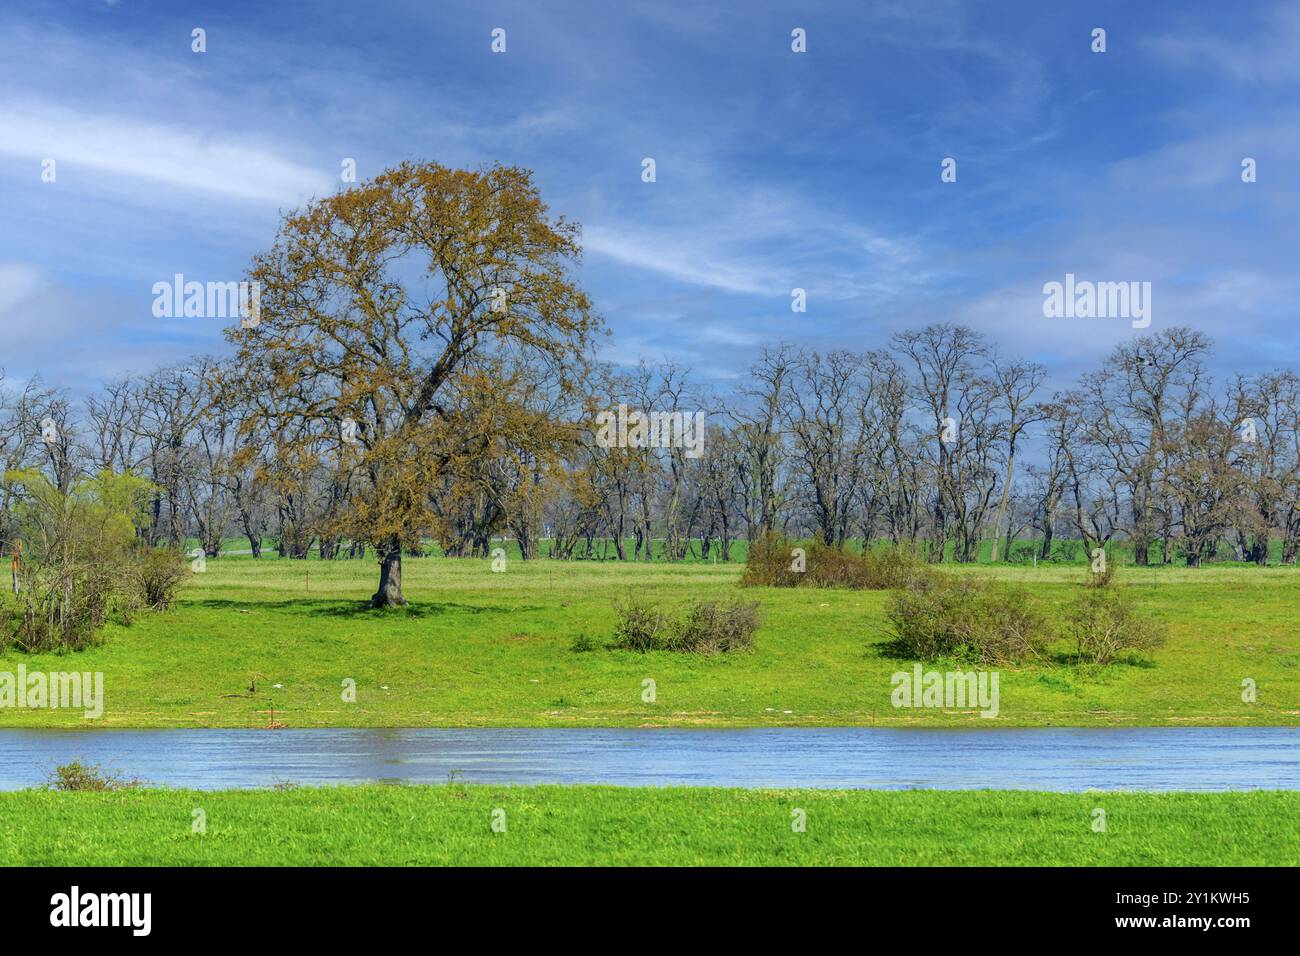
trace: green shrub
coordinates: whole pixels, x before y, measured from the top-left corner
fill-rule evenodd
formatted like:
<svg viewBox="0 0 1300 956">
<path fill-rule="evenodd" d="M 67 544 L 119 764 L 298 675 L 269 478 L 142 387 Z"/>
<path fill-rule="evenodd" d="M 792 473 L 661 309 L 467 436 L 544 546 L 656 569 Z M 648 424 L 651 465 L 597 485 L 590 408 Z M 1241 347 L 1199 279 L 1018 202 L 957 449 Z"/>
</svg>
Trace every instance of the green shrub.
<svg viewBox="0 0 1300 956">
<path fill-rule="evenodd" d="M 176 549 L 154 548 L 142 548 L 136 557 L 134 571 L 134 583 L 143 606 L 155 611 L 165 611 L 173 604 L 181 586 L 191 575 L 188 560 L 182 552 Z"/>
<path fill-rule="evenodd" d="M 570 649 L 576 653 L 586 653 L 594 651 L 598 648 L 598 643 L 588 635 L 583 634 L 577 637 L 573 642 Z"/>
<path fill-rule="evenodd" d="M 691 604 L 680 626 L 671 632 L 670 644 L 667 649 L 691 653 L 711 654 L 750 649 L 753 644 L 753 634 L 759 624 L 757 603 L 724 604 L 716 602 L 697 601 Z"/>
<path fill-rule="evenodd" d="M 1092 588 L 1105 588 L 1110 586 L 1114 580 L 1117 566 L 1114 562 L 1108 560 L 1101 571 L 1093 571 L 1090 566 L 1085 580 L 1085 586 Z"/>
<path fill-rule="evenodd" d="M 933 573 L 918 581 L 918 586 L 895 593 L 888 614 L 899 648 L 910 656 L 923 661 L 949 658 L 986 664 L 1015 663 L 1042 656 L 1053 637 L 1049 622 L 1024 589 L 970 578 Z"/>
<path fill-rule="evenodd" d="M 742 586 L 794 587 L 805 586 L 835 588 L 884 590 L 898 588 L 911 588 L 932 572 L 910 549 L 892 544 L 870 549 L 861 555 L 818 541 L 799 543 L 778 535 L 769 535 L 751 547 L 741 582 Z M 796 549 L 803 549 L 803 571 L 796 570 Z"/>
<path fill-rule="evenodd" d="M 897 646 L 911 657 L 925 661 L 951 656 L 963 640 L 960 623 L 962 609 L 970 603 L 969 591 L 978 585 L 973 579 L 961 579 L 945 576 L 936 578 L 921 588 L 902 590 L 894 594 L 887 615 L 893 628 Z"/>
<path fill-rule="evenodd" d="M 615 605 L 618 621 L 612 646 L 617 648 L 644 652 L 662 647 L 666 638 L 667 621 L 663 612 L 658 606 L 633 597 Z"/>
<path fill-rule="evenodd" d="M 50 778 L 50 788 L 61 791 L 109 791 L 132 788 L 140 785 L 140 781 L 125 779 L 118 774 L 104 771 L 96 765 L 81 764 L 78 760 L 56 768 Z"/>
<path fill-rule="evenodd" d="M 1071 634 L 1075 637 L 1078 659 L 1101 665 L 1109 664 L 1122 654 L 1153 649 L 1165 643 L 1166 630 L 1163 624 L 1140 613 L 1131 592 L 1117 587 L 1085 587 L 1077 596 L 1066 615 Z"/>
<path fill-rule="evenodd" d="M 126 622 L 140 602 L 134 576 L 136 535 L 152 486 L 134 475 L 118 475 L 107 471 L 79 480 L 70 487 L 55 486 L 39 470 L 6 471 L 4 480 L 17 496 L 13 514 L 23 549 L 18 579 L 19 593 L 5 602 L 6 609 L 0 616 L 0 642 L 12 643 L 29 652 L 76 651 L 97 642 L 100 629 L 113 614 Z"/>
<path fill-rule="evenodd" d="M 1071 540 L 1064 541 L 1058 540 L 1053 546 L 1048 560 L 1055 563 L 1062 563 L 1073 564 L 1078 562 L 1084 555 L 1082 542 Z"/>
<path fill-rule="evenodd" d="M 618 617 L 612 648 L 639 651 L 664 650 L 686 653 L 709 654 L 723 653 L 752 648 L 753 634 L 759 624 L 757 603 L 724 603 L 704 601 L 691 601 L 681 618 L 675 618 L 653 604 L 632 597 L 614 606 Z"/>
<path fill-rule="evenodd" d="M 792 569 L 795 548 L 800 546 L 783 535 L 769 534 L 751 544 L 749 548 L 744 571 L 740 582 L 741 586 L 795 587 L 802 583 L 803 574 Z"/>
<path fill-rule="evenodd" d="M 916 555 L 908 546 L 890 544 L 868 550 L 861 559 L 866 568 L 865 587 L 878 590 L 912 589 L 925 586 L 936 573 L 933 568 Z"/>
<path fill-rule="evenodd" d="M 97 643 L 99 631 L 114 612 L 125 611 L 129 618 L 129 601 L 122 586 L 122 568 L 112 563 L 69 563 L 37 566 L 25 563 L 19 578 L 19 594 L 5 601 L 6 608 L 0 615 L 0 625 L 4 628 L 2 639 L 30 653 L 81 650 Z"/>
<path fill-rule="evenodd" d="M 1040 550 L 1040 546 L 1035 543 L 1017 543 L 1012 546 L 1009 555 L 1009 562 L 1018 565 L 1029 565 L 1034 563 Z"/>
</svg>

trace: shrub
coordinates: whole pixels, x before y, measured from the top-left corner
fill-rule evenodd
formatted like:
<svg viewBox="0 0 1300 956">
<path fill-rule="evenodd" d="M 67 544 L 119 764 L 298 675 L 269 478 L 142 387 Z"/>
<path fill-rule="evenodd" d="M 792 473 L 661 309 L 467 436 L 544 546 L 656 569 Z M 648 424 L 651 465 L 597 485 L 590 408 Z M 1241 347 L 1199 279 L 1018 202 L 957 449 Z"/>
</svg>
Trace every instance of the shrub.
<svg viewBox="0 0 1300 956">
<path fill-rule="evenodd" d="M 113 613 L 129 603 L 124 598 L 120 568 L 110 563 L 98 564 L 90 562 L 37 567 L 25 566 L 20 576 L 20 592 L 10 600 L 0 623 L 5 627 L 4 638 L 31 654 L 57 650 L 80 650 L 97 643 L 99 630 Z"/>
<path fill-rule="evenodd" d="M 986 664 L 1015 663 L 1043 655 L 1053 636 L 1047 617 L 1034 605 L 1025 589 L 956 576 L 932 573 L 915 587 L 895 594 L 888 615 L 896 636 L 896 645 L 910 656 L 922 660 L 953 658 Z"/>
<path fill-rule="evenodd" d="M 753 643 L 753 634 L 759 624 L 757 603 L 737 603 L 728 605 L 715 602 L 696 601 L 690 606 L 680 627 L 672 632 L 668 649 L 692 653 L 713 654 L 749 649 Z"/>
<path fill-rule="evenodd" d="M 973 579 L 962 579 L 946 576 L 936 578 L 924 587 L 900 591 L 894 595 L 887 615 L 895 634 L 897 646 L 910 656 L 922 660 L 930 660 L 951 655 L 963 641 L 959 627 L 962 608 L 970 602 L 969 591 L 978 585 Z"/>
<path fill-rule="evenodd" d="M 664 644 L 667 621 L 659 606 L 630 597 L 625 601 L 614 606 L 619 620 L 615 632 L 613 646 L 618 648 L 643 652 L 660 648 Z"/>
<path fill-rule="evenodd" d="M 744 570 L 741 580 L 741 586 L 795 587 L 802 583 L 803 574 L 792 570 L 791 566 L 794 560 L 793 551 L 798 545 L 782 535 L 769 534 L 750 544 Z"/>
<path fill-rule="evenodd" d="M 15 518 L 23 548 L 19 577 L 19 592 L 9 604 L 0 641 L 12 642 L 27 651 L 78 650 L 96 642 L 99 629 L 115 612 L 127 617 L 138 602 L 132 587 L 133 550 L 137 527 L 152 485 L 134 476 L 105 472 L 82 479 L 69 487 L 56 486 L 37 470 L 6 471 L 5 482 L 16 491 Z"/>
<path fill-rule="evenodd" d="M 139 547 L 137 533 L 152 486 L 134 475 L 105 472 L 81 480 L 68 488 L 55 486 L 40 471 L 6 471 L 5 480 L 18 495 L 14 513 L 23 547 L 17 596 L 0 599 L 0 645 L 12 643 L 29 652 L 76 651 L 96 643 L 101 628 L 111 617 L 129 625 L 132 615 L 143 606 L 160 611 L 169 606 L 189 571 L 179 553 Z"/>
<path fill-rule="evenodd" d="M 1116 564 L 1112 561 L 1107 561 L 1101 571 L 1094 571 L 1089 568 L 1085 581 L 1085 586 L 1093 588 L 1105 588 L 1110 586 L 1114 579 L 1116 571 Z"/>
<path fill-rule="evenodd" d="M 908 547 L 890 544 L 886 546 L 871 549 L 863 555 L 862 560 L 866 568 L 866 587 L 872 589 L 911 589 L 925 586 L 937 573 Z"/>
<path fill-rule="evenodd" d="M 136 557 L 134 571 L 134 581 L 141 603 L 153 611 L 165 611 L 172 605 L 181 586 L 191 575 L 187 559 L 181 551 L 173 549 L 142 548 Z"/>
<path fill-rule="evenodd" d="M 798 576 L 798 584 L 817 587 L 863 589 L 870 586 L 868 566 L 862 557 L 815 540 L 806 547 L 806 571 Z"/>
<path fill-rule="evenodd" d="M 1012 546 L 1009 555 L 1009 562 L 1014 564 L 1023 565 L 1029 565 L 1034 563 L 1040 550 L 1039 545 L 1032 543 L 1017 543 Z"/>
<path fill-rule="evenodd" d="M 83 764 L 78 761 L 57 767 L 50 778 L 50 785 L 53 789 L 61 791 L 108 791 L 138 787 L 140 781 L 123 779 L 119 774 L 104 771 L 99 766 Z"/>
<path fill-rule="evenodd" d="M 703 654 L 724 653 L 753 647 L 753 634 L 759 624 L 757 603 L 722 604 L 718 602 L 692 601 L 680 618 L 674 618 L 654 604 L 630 598 L 615 606 L 619 619 L 611 647 L 642 652 L 658 650 Z"/>
<path fill-rule="evenodd" d="M 1083 555 L 1083 544 L 1078 541 L 1070 540 L 1068 541 L 1057 541 L 1052 548 L 1049 560 L 1055 563 L 1065 563 L 1070 564 L 1077 563 Z"/>
<path fill-rule="evenodd" d="M 1166 637 L 1164 625 L 1140 613 L 1130 592 L 1115 587 L 1086 587 L 1078 595 L 1067 613 L 1067 619 L 1076 642 L 1078 659 L 1105 666 L 1122 654 L 1153 649 L 1162 645 Z"/>
<path fill-rule="evenodd" d="M 742 586 L 796 587 L 803 586 L 881 590 L 912 587 L 932 572 L 910 549 L 892 544 L 870 549 L 862 556 L 817 540 L 803 545 L 779 535 L 769 535 L 751 547 L 741 582 Z M 794 570 L 796 548 L 803 548 L 805 571 Z"/>
<path fill-rule="evenodd" d="M 577 637 L 573 642 L 570 649 L 576 653 L 586 653 L 594 651 L 598 648 L 598 644 L 589 636 L 584 634 Z"/>
</svg>

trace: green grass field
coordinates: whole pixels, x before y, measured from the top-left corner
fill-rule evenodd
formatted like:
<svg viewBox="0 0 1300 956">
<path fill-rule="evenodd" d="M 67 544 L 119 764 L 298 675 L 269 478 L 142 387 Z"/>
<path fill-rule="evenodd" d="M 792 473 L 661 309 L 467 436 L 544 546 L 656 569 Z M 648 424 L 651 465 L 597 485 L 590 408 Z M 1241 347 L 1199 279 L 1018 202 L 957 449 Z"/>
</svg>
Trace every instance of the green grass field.
<svg viewBox="0 0 1300 956">
<path fill-rule="evenodd" d="M 1300 570 L 1286 568 L 1126 569 L 1121 578 L 1169 628 L 1169 643 L 1147 657 L 1101 669 L 1074 666 L 1065 656 L 1001 672 L 1001 713 L 991 720 L 970 711 L 893 709 L 890 676 L 912 664 L 890 655 L 884 592 L 738 588 L 739 564 L 510 561 L 502 574 L 483 560 L 407 559 L 404 570 L 410 608 L 375 612 L 364 605 L 375 584 L 373 561 L 293 561 L 229 557 L 209 560 L 173 611 L 108 628 L 103 645 L 73 656 L 0 655 L 0 669 L 103 671 L 107 699 L 102 720 L 89 722 L 78 711 L 0 708 L 0 726 L 266 727 L 271 717 L 289 727 L 439 726 L 1192 725 L 1300 725 Z M 1158 794 L 1122 793 L 751 791 L 700 788 L 506 787 L 449 785 L 198 792 L 150 789 L 78 794 L 36 790 L 0 794 L 0 864 L 396 864 L 1295 865 L 1300 863 L 1300 793 Z M 616 600 L 632 592 L 675 608 L 695 597 L 759 600 L 762 622 L 753 652 L 710 657 L 608 650 Z M 956 568 L 1023 583 L 1050 609 L 1063 607 L 1084 575 L 1079 566 Z M 1242 702 L 1244 678 L 1256 681 L 1258 701 Z M 506 833 L 492 832 L 492 812 L 505 810 Z M 642 680 L 656 681 L 656 701 L 642 701 Z M 191 832 L 196 808 L 206 815 L 207 833 Z M 791 829 L 794 809 L 806 811 L 806 832 Z M 581 654 L 571 647 L 582 636 L 602 646 Z M 1106 833 L 1092 831 L 1097 807 L 1106 811 Z M 356 681 L 356 702 L 341 699 L 346 678 Z"/>
<path fill-rule="evenodd" d="M 488 560 L 427 558 L 404 562 L 409 608 L 375 612 L 364 605 L 375 584 L 374 562 L 211 559 L 168 614 L 142 616 L 129 628 L 109 626 L 104 644 L 77 655 L 24 655 L 11 650 L 0 657 L 0 669 L 103 671 L 106 701 L 103 719 L 88 722 L 78 710 L 0 708 L 0 726 L 263 727 L 274 717 L 286 726 L 760 726 L 969 724 L 983 726 L 1054 725 L 1300 725 L 1300 572 L 1293 568 L 1126 569 L 1121 578 L 1169 628 L 1169 643 L 1146 658 L 1094 670 L 1057 659 L 1016 669 L 1001 667 L 1001 713 L 994 720 L 969 712 L 893 709 L 890 676 L 912 664 L 889 655 L 884 592 L 801 589 L 738 589 L 739 565 L 510 560 L 506 572 L 492 573 Z M 615 621 L 613 601 L 632 592 L 678 607 L 692 597 L 742 598 L 761 601 L 762 622 L 753 652 L 713 657 L 570 648 L 578 636 L 608 641 Z M 1024 582 L 1049 608 L 1062 607 L 1083 576 L 1080 568 L 965 568 L 958 571 Z M 1246 677 L 1256 681 L 1258 701 L 1243 703 L 1241 688 Z M 342 701 L 343 680 L 356 680 L 356 703 Z M 642 702 L 643 679 L 656 681 L 656 701 Z"/>
<path fill-rule="evenodd" d="M 694 788 L 508 787 L 450 785 L 430 787 L 367 787 L 225 792 L 129 790 L 106 793 L 0 792 L 0 865 L 697 865 L 1300 865 L 1300 792 L 1190 794 L 977 792 L 757 791 Z M 493 811 L 504 810 L 505 832 L 493 832 Z M 793 832 L 794 810 L 804 811 L 805 832 Z M 206 833 L 193 833 L 195 810 L 203 811 Z M 1105 812 L 1105 832 L 1093 832 L 1098 808 Z"/>
</svg>

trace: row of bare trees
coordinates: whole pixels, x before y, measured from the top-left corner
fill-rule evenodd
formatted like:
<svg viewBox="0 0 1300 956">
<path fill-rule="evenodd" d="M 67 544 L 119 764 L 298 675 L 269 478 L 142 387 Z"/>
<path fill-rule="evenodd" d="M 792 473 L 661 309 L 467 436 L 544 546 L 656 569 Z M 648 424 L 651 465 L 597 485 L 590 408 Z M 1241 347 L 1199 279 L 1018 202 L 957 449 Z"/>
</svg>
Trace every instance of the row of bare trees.
<svg viewBox="0 0 1300 956">
<path fill-rule="evenodd" d="M 1087 548 L 1126 540 L 1138 565 L 1183 560 L 1192 567 L 1219 556 L 1265 564 L 1271 541 L 1281 541 L 1281 561 L 1293 564 L 1300 549 L 1300 377 L 1286 370 L 1216 382 L 1209 373 L 1210 343 L 1199 333 L 1178 327 L 1128 341 L 1072 387 L 1050 390 L 1042 365 L 1005 355 L 978 333 L 960 326 L 937 325 L 896 335 L 878 350 L 819 353 L 784 344 L 766 348 L 733 392 L 705 388 L 683 367 L 591 368 L 581 394 L 561 387 L 545 367 L 502 354 L 484 358 L 443 397 L 438 413 L 457 437 L 421 489 L 434 516 L 423 533 L 450 556 L 486 555 L 499 537 L 514 539 L 523 557 L 605 557 L 621 560 L 731 558 L 734 542 L 776 532 L 817 538 L 831 545 L 882 539 L 917 545 L 933 560 L 975 561 L 987 544 L 996 560 L 1051 558 L 1064 543 Z M 358 556 L 365 552 L 345 530 L 359 476 L 348 458 L 356 422 L 339 421 L 340 436 L 297 440 L 293 415 L 275 416 L 278 394 L 251 381 L 231 362 L 204 358 L 111 384 L 78 399 L 35 378 L 16 388 L 0 381 L 0 464 L 5 472 L 38 467 L 59 489 L 99 472 L 134 473 L 153 485 L 146 533 L 151 543 L 197 544 L 211 557 L 226 548 L 260 554 L 267 538 L 285 558 Z M 702 446 L 669 441 L 655 447 L 597 444 L 590 424 L 596 411 L 622 405 L 632 409 L 707 413 Z M 14 489 L 0 480 L 0 549 L 10 550 Z"/>
<path fill-rule="evenodd" d="M 1294 563 L 1300 540 L 1300 378 L 1288 371 L 1214 383 L 1207 370 L 1211 344 L 1199 333 L 1178 327 L 1124 344 L 1074 387 L 1048 391 L 1046 370 L 1036 363 L 1005 357 L 979 334 L 960 326 L 938 325 L 895 335 L 885 349 L 819 354 L 784 345 L 764 350 L 739 392 L 714 405 L 707 453 L 679 479 L 669 452 L 660 452 L 661 467 L 650 467 L 655 453 L 642 451 L 638 470 L 609 455 L 592 460 L 592 468 L 640 474 L 641 488 L 627 496 L 617 476 L 609 480 L 613 498 L 661 515 L 665 541 L 699 538 L 702 550 L 740 535 L 752 540 L 769 532 L 815 536 L 830 544 L 886 538 L 899 543 L 922 543 L 932 560 L 976 561 L 986 543 L 997 561 L 1032 555 L 1049 559 L 1061 538 L 1091 549 L 1118 538 L 1130 542 L 1136 563 L 1171 562 L 1179 550 L 1190 566 L 1217 556 L 1225 544 L 1235 559 L 1265 563 L 1271 539 L 1280 539 L 1282 561 Z M 643 369 L 635 395 L 666 400 L 643 385 L 649 374 Z M 654 508 L 652 502 L 681 498 L 686 509 Z M 597 538 L 620 525 L 613 517 L 591 532 Z M 1038 543 L 1017 553 L 1013 543 L 1026 535 Z M 684 533 L 671 519 L 680 512 L 692 520 Z"/>
</svg>

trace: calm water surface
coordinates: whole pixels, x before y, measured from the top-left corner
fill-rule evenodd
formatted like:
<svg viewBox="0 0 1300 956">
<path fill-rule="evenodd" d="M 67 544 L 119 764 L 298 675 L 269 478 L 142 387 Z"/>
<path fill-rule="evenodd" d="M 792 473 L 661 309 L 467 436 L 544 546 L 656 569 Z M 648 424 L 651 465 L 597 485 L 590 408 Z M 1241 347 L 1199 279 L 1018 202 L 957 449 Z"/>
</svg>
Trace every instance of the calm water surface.
<svg viewBox="0 0 1300 956">
<path fill-rule="evenodd" d="M 197 789 L 265 787 L 285 782 L 307 785 L 371 781 L 443 783 L 452 775 L 465 782 L 524 784 L 549 783 L 899 789 L 1170 790 L 1300 789 L 1300 728 L 880 729 L 876 728 L 686 729 L 474 729 L 98 730 L 0 730 L 0 790 L 42 785 L 54 767 L 78 758 L 154 784 Z"/>
</svg>

